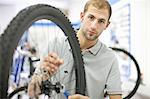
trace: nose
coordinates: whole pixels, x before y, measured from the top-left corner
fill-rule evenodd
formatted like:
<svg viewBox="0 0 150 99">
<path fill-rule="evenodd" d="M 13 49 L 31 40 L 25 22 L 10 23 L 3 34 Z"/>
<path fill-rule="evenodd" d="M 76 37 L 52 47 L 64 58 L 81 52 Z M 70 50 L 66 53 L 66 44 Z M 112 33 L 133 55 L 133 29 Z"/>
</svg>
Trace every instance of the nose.
<svg viewBox="0 0 150 99">
<path fill-rule="evenodd" d="M 95 21 L 92 21 L 91 26 L 92 29 L 96 29 L 98 25 L 98 24 L 97 20 L 93 20 Z"/>
</svg>

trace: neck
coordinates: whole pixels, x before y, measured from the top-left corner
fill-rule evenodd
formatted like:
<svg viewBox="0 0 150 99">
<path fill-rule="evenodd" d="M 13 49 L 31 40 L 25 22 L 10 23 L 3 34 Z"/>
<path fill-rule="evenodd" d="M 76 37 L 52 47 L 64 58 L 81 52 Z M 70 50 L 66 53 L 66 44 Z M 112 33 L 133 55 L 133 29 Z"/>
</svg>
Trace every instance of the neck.
<svg viewBox="0 0 150 99">
<path fill-rule="evenodd" d="M 79 41 L 81 50 L 89 49 L 90 48 L 94 46 L 98 40 L 92 40 L 94 41 L 90 40 L 87 40 L 84 36 L 81 29 L 79 29 L 78 33 L 77 31 L 77 36 Z"/>
</svg>

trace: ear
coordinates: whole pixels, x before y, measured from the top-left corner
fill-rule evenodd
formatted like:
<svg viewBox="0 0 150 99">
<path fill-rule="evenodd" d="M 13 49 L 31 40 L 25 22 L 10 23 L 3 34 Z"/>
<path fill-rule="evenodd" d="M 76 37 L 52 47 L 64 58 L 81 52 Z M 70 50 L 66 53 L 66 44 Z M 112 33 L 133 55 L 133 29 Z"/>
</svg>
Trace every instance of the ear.
<svg viewBox="0 0 150 99">
<path fill-rule="evenodd" d="M 80 15 L 80 21 L 82 22 L 83 21 L 84 13 L 85 12 L 81 12 Z"/>
</svg>

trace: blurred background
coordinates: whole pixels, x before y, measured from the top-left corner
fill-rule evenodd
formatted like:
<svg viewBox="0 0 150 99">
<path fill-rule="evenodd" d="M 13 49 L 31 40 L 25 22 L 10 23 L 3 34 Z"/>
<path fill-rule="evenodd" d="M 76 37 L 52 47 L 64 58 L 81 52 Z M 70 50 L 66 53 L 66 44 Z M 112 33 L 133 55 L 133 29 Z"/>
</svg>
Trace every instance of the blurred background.
<svg viewBox="0 0 150 99">
<path fill-rule="evenodd" d="M 148 42 L 150 42 L 150 11 L 147 9 L 150 9 L 150 0 L 108 0 L 112 6 L 113 13 L 111 19 L 111 23 L 107 30 L 104 31 L 100 38 L 102 42 L 109 46 L 117 47 L 126 49 L 128 51 L 135 57 L 139 64 L 141 70 L 142 76 L 142 81 L 140 86 L 135 96 L 135 99 L 139 99 L 137 97 L 140 99 L 150 99 L 150 69 L 150 60 L 149 62 L 150 56 L 150 45 L 148 45 Z M 56 7 L 63 11 L 65 15 L 69 18 L 75 29 L 80 27 L 80 18 L 79 16 L 81 11 L 83 11 L 83 7 L 87 0 L 0 0 L 0 34 L 2 34 L 9 23 L 16 15 L 19 11 L 28 6 L 41 3 L 44 4 L 48 4 Z M 126 74 L 125 78 L 128 78 L 132 72 L 132 68 L 129 66 L 125 67 L 127 68 L 123 68 Z M 134 83 L 134 78 L 133 81 Z"/>
</svg>

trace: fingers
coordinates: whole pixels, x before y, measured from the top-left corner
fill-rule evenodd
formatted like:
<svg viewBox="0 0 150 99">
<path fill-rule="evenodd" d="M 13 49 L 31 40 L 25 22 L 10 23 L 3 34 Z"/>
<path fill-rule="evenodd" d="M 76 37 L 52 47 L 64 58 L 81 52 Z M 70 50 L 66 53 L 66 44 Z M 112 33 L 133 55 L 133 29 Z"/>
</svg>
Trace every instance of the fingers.
<svg viewBox="0 0 150 99">
<path fill-rule="evenodd" d="M 59 57 L 56 53 L 53 52 L 49 53 L 48 58 L 45 58 L 49 60 L 46 60 L 56 65 L 60 65 L 63 64 L 63 60 L 59 58 Z"/>
<path fill-rule="evenodd" d="M 89 97 L 78 94 L 74 94 L 76 95 L 69 96 L 68 99 L 89 99 Z"/>
<path fill-rule="evenodd" d="M 32 98 L 35 96 L 34 91 L 34 86 L 35 88 L 34 83 L 29 83 L 28 86 L 28 91 L 27 91 L 29 96 Z"/>
<path fill-rule="evenodd" d="M 56 72 L 61 64 L 63 64 L 63 60 L 59 58 L 57 54 L 55 53 L 49 53 L 47 57 L 45 57 L 43 61 L 42 66 L 46 71 L 47 69 L 49 73 L 52 74 L 56 73 Z"/>
<path fill-rule="evenodd" d="M 32 98 L 36 97 L 41 93 L 40 84 L 42 80 L 42 78 L 40 76 L 34 75 L 33 74 L 31 82 L 28 84 L 28 91 L 27 91 L 29 96 Z"/>
<path fill-rule="evenodd" d="M 44 62 L 42 63 L 42 67 L 46 72 L 47 70 L 50 75 L 55 73 L 58 69 L 57 65 L 51 64 L 53 63 Z"/>
</svg>

